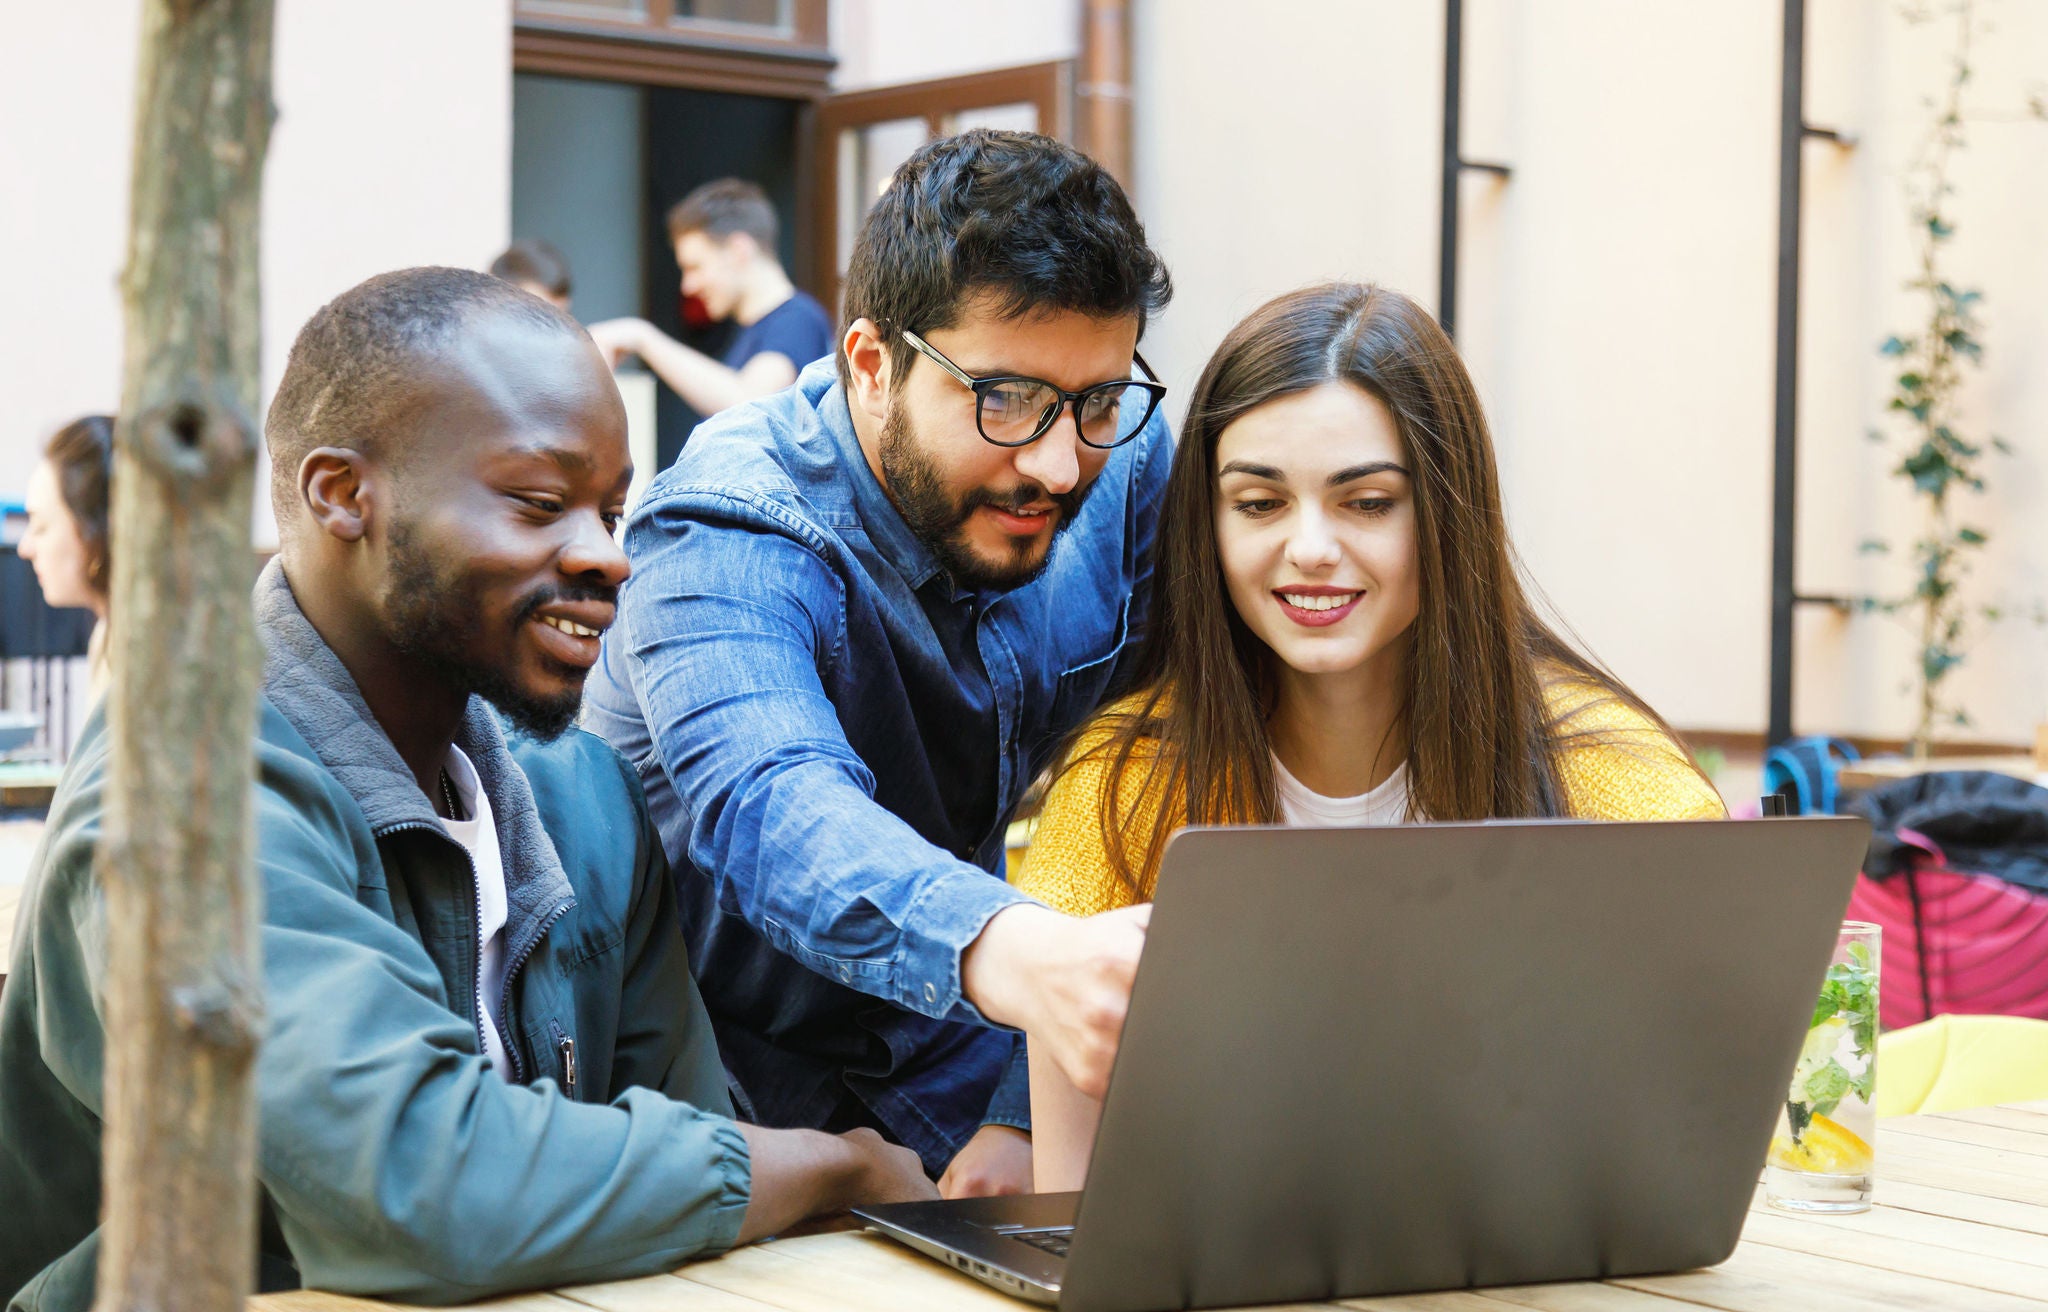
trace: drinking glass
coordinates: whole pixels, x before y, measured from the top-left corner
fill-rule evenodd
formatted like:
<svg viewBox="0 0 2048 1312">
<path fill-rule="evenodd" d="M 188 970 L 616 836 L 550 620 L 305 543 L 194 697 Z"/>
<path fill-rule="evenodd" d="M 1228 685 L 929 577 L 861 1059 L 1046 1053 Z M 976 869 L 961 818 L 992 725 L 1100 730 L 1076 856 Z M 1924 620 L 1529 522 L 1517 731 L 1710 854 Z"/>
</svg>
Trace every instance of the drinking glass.
<svg viewBox="0 0 2048 1312">
<path fill-rule="evenodd" d="M 1843 925 L 1766 1161 L 1766 1198 L 1773 1206 L 1792 1211 L 1838 1213 L 1869 1209 L 1874 1177 L 1876 1051 L 1881 927 L 1871 923 L 1850 921 Z"/>
</svg>

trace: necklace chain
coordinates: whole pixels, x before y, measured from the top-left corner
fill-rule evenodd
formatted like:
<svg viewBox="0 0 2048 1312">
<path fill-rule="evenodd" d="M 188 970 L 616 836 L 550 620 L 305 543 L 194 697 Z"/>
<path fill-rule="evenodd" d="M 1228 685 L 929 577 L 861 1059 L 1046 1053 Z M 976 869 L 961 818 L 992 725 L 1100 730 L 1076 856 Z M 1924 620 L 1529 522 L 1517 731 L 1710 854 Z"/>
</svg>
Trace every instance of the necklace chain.
<svg viewBox="0 0 2048 1312">
<path fill-rule="evenodd" d="M 446 810 L 446 818 L 460 821 L 463 817 L 457 806 L 449 775 L 445 768 L 439 774 L 440 789 Z"/>
</svg>

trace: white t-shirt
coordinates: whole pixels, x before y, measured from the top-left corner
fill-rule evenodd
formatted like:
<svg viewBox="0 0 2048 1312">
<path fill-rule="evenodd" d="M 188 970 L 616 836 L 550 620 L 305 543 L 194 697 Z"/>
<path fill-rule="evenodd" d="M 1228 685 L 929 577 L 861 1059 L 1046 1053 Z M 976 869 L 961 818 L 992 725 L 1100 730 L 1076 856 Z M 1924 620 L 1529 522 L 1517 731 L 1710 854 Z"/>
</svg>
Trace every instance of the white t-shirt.
<svg viewBox="0 0 2048 1312">
<path fill-rule="evenodd" d="M 1366 793 L 1346 798 L 1332 798 L 1313 792 L 1293 776 L 1275 755 L 1273 762 L 1281 817 L 1284 824 L 1296 827 L 1358 827 L 1402 824 L 1408 820 L 1408 791 L 1405 762 L 1378 786 Z"/>
<path fill-rule="evenodd" d="M 441 820 L 446 831 L 469 851 L 476 874 L 479 955 L 477 984 L 478 1024 L 487 1057 L 499 1075 L 509 1081 L 514 1073 L 499 1028 L 497 1009 L 505 975 L 504 934 L 508 908 L 504 872 L 490 802 L 468 757 L 451 743 L 445 768 L 467 820 Z"/>
</svg>

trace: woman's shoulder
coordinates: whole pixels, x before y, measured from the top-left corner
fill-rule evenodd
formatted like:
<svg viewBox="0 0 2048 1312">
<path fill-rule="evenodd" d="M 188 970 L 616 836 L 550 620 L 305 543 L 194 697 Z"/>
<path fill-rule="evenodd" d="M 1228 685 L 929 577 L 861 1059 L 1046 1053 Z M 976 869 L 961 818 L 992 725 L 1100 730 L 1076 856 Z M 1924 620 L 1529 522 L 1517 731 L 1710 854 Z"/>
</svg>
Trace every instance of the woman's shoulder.
<svg viewBox="0 0 2048 1312">
<path fill-rule="evenodd" d="M 1159 763 L 1159 739 L 1146 731 L 1150 718 L 1162 708 L 1162 699 L 1140 692 L 1103 706 L 1075 735 L 1045 795 L 1029 847 L 1015 881 L 1021 890 L 1068 914 L 1087 915 L 1144 901 L 1150 890 L 1134 888 L 1117 874 L 1103 818 L 1114 814 L 1130 865 L 1142 868 L 1155 821 L 1164 802 L 1164 784 L 1155 769 Z"/>
<path fill-rule="evenodd" d="M 1603 682 L 1570 670 L 1546 670 L 1545 699 L 1552 733 L 1559 742 L 1559 772 L 1574 815 L 1592 819 L 1625 820 L 1719 818 L 1727 813 L 1721 797 L 1696 765 L 1687 749 L 1656 721 Z"/>
</svg>

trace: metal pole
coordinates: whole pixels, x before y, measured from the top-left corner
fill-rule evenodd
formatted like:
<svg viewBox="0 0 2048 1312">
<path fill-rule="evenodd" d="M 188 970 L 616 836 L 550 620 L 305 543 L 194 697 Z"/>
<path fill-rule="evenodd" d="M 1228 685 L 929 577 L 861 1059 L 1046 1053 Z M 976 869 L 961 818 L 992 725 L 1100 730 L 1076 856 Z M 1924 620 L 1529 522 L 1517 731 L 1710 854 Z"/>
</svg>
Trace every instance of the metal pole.
<svg viewBox="0 0 2048 1312">
<path fill-rule="evenodd" d="M 1438 321 L 1447 336 L 1455 336 L 1459 186 L 1461 174 L 1460 114 L 1462 45 L 1462 0 L 1446 0 L 1446 15 L 1439 298 Z"/>
<path fill-rule="evenodd" d="M 1798 315 L 1802 183 L 1804 0 L 1784 0 L 1776 323 L 1776 352 L 1768 744 L 1780 743 L 1792 736 L 1793 620 L 1795 605 Z"/>
</svg>

